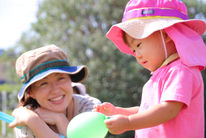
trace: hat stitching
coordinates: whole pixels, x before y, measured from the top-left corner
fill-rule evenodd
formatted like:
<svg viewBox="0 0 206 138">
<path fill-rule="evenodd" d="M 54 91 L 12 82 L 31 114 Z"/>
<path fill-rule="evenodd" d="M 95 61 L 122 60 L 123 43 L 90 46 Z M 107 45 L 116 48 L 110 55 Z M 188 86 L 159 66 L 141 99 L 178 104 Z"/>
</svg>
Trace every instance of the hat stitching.
<svg viewBox="0 0 206 138">
<path fill-rule="evenodd" d="M 161 19 L 165 18 L 169 18 L 173 19 L 171 18 L 175 19 L 179 19 L 180 20 L 182 18 L 168 16 L 147 16 L 143 17 L 138 17 L 126 20 L 127 21 L 133 20 L 136 19 L 152 19 L 159 18 L 157 19 L 163 18 Z"/>
<path fill-rule="evenodd" d="M 31 77 L 35 75 L 37 71 L 38 72 L 40 72 L 36 69 L 40 69 L 43 68 L 43 70 L 46 66 L 47 68 L 50 67 L 59 65 L 63 66 L 61 65 L 68 66 L 69 66 L 69 63 L 67 61 L 63 60 L 53 60 L 55 61 L 51 61 L 43 63 L 39 65 L 30 71 L 24 74 L 20 79 L 22 81 L 26 80 Z M 60 63 L 61 62 L 63 63 Z"/>
<path fill-rule="evenodd" d="M 142 9 L 137 8 L 139 9 L 134 9 L 124 14 L 124 18 L 121 20 L 124 21 L 135 18 L 149 17 L 147 16 L 153 17 L 157 17 L 155 16 L 162 18 L 160 17 L 175 18 L 186 20 L 189 17 L 182 12 L 178 10 L 173 9 L 159 8 L 140 8 Z"/>
<path fill-rule="evenodd" d="M 47 68 L 45 69 L 40 71 L 34 75 L 28 80 L 24 82 L 24 84 L 30 81 L 32 78 L 41 73 L 47 71 L 51 69 L 58 69 L 62 67 L 62 68 L 67 67 L 69 66 L 55 66 L 53 67 Z"/>
<path fill-rule="evenodd" d="M 165 10 L 163 9 L 172 10 L 176 10 L 172 8 L 168 8 L 164 7 L 166 8 L 153 7 L 142 7 L 144 8 L 140 8 L 132 9 L 128 11 L 127 12 L 127 13 L 137 10 L 150 9 L 162 9 Z M 186 15 L 183 11 L 177 10 L 178 11 L 185 15 Z"/>
</svg>

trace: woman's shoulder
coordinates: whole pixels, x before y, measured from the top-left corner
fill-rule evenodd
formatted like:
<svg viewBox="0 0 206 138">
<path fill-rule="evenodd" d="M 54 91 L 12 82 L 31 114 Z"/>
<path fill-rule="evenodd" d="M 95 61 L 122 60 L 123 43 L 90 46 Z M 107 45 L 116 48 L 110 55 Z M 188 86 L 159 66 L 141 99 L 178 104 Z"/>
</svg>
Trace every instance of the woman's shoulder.
<svg viewBox="0 0 206 138">
<path fill-rule="evenodd" d="M 76 115 L 82 112 L 91 111 L 93 110 L 93 106 L 99 104 L 101 104 L 101 101 L 98 99 L 91 96 L 84 96 L 76 94 L 73 94 L 74 104 L 74 112 L 75 112 L 74 114 Z"/>
<path fill-rule="evenodd" d="M 73 95 L 74 101 L 81 103 L 80 104 L 84 102 L 90 102 L 98 104 L 102 103 L 101 102 L 100 100 L 94 97 L 88 95 L 82 96 L 84 95 L 74 94 Z"/>
</svg>

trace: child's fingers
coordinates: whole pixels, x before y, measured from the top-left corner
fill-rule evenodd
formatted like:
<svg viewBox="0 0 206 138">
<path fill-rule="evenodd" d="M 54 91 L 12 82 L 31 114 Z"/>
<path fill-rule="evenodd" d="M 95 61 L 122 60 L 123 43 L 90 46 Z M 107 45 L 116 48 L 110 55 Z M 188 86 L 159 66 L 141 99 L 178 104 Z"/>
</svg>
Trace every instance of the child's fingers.
<svg viewBox="0 0 206 138">
<path fill-rule="evenodd" d="M 96 109 L 92 109 L 92 112 L 97 112 L 97 110 Z"/>
<path fill-rule="evenodd" d="M 103 104 L 99 105 L 95 105 L 93 108 L 98 112 L 101 112 L 104 108 L 105 110 L 105 105 Z"/>
<path fill-rule="evenodd" d="M 94 105 L 93 108 L 96 109 L 98 108 L 98 105 Z"/>
<path fill-rule="evenodd" d="M 108 126 L 106 127 L 111 127 L 113 121 L 112 121 L 111 117 L 107 117 L 104 121 L 104 123 Z"/>
<path fill-rule="evenodd" d="M 106 102 L 102 104 L 102 106 L 105 110 L 110 109 L 114 108 L 112 107 L 114 106 L 110 103 Z"/>
<path fill-rule="evenodd" d="M 91 111 L 95 112 L 99 112 L 99 109 L 98 111 L 99 108 L 98 107 L 100 106 L 98 105 L 94 105 L 93 108 L 93 110 Z"/>
<path fill-rule="evenodd" d="M 113 105 L 110 103 L 105 102 L 105 103 L 98 105 L 93 106 L 94 109 L 92 110 L 94 111 L 102 113 L 107 115 L 111 115 L 111 112 L 113 112 Z"/>
</svg>

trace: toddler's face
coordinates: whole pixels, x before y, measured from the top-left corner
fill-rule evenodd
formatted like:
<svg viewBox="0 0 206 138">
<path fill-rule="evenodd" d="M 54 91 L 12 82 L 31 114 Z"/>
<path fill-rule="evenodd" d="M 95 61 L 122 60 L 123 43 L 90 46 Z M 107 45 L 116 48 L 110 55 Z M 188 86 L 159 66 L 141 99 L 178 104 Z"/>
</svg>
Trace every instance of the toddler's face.
<svg viewBox="0 0 206 138">
<path fill-rule="evenodd" d="M 142 39 L 135 39 L 127 34 L 125 34 L 125 39 L 127 43 L 131 49 L 133 51 L 136 58 L 139 64 L 140 64 L 145 68 L 151 71 L 152 72 L 159 68 L 164 61 L 165 59 L 165 54 L 163 46 L 161 37 L 160 32 L 156 32 L 146 38 Z"/>
</svg>

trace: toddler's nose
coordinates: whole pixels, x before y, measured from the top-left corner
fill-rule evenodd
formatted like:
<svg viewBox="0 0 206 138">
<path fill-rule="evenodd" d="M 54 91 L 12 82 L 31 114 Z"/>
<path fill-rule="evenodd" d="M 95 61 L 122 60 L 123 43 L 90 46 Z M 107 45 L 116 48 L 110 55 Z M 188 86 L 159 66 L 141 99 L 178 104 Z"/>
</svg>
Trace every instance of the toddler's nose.
<svg viewBox="0 0 206 138">
<path fill-rule="evenodd" d="M 142 57 L 140 56 L 142 56 L 140 52 L 136 50 L 134 54 L 136 55 L 134 56 L 138 59 Z"/>
</svg>

